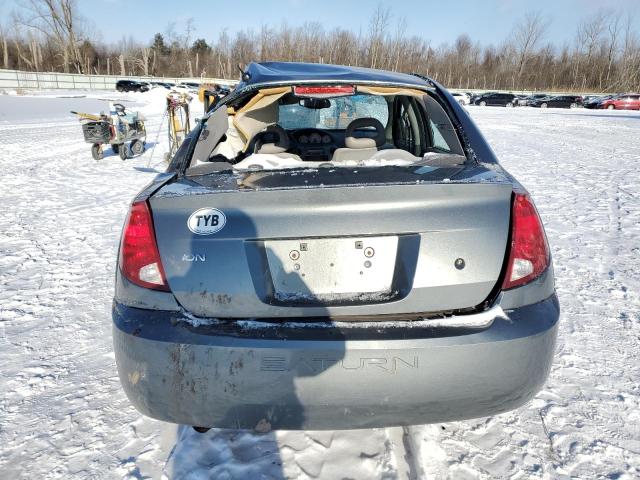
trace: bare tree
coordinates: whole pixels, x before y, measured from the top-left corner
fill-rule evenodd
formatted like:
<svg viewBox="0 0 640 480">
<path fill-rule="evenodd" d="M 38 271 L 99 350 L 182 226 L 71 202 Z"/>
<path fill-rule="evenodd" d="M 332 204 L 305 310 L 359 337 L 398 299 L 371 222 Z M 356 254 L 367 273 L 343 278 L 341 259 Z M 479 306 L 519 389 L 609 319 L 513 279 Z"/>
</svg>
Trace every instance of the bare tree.
<svg viewBox="0 0 640 480">
<path fill-rule="evenodd" d="M 126 74 L 125 59 L 124 54 L 120 54 L 118 57 L 118 61 L 120 68 L 120 75 L 125 76 Z"/>
<path fill-rule="evenodd" d="M 379 58 L 381 55 L 381 51 L 385 38 L 387 29 L 389 25 L 391 17 L 391 11 L 390 7 L 385 8 L 379 3 L 370 21 L 369 28 L 370 39 L 369 44 L 370 67 L 375 69 L 378 64 Z"/>
<path fill-rule="evenodd" d="M 8 49 L 7 36 L 4 25 L 0 24 L 0 43 L 2 47 L 2 64 L 4 69 L 9 69 L 9 53 Z"/>
<path fill-rule="evenodd" d="M 527 63 L 539 43 L 543 37 L 546 31 L 548 23 L 538 11 L 534 13 L 527 13 L 523 19 L 515 28 L 512 35 L 512 45 L 517 56 L 517 62 L 516 66 L 517 78 L 521 79 L 523 73 Z"/>
<path fill-rule="evenodd" d="M 611 21 L 609 22 L 608 29 L 609 36 L 607 54 L 607 64 L 606 83 L 608 84 L 610 80 L 612 68 L 614 63 L 618 47 L 619 36 L 621 27 L 621 16 L 618 12 L 611 15 Z"/>
<path fill-rule="evenodd" d="M 623 85 L 631 85 L 630 90 L 640 90 L 640 41 L 636 33 L 633 29 L 633 18 L 628 13 L 625 24 L 623 49 L 621 61 L 621 70 L 619 76 L 619 80 L 618 84 Z"/>
<path fill-rule="evenodd" d="M 79 48 L 81 37 L 78 21 L 79 17 L 77 11 L 75 0 L 27 0 L 23 3 L 22 10 L 18 16 L 18 21 L 23 25 L 38 32 L 50 40 L 56 43 L 62 52 L 64 70 L 68 71 L 70 63 L 76 70 L 78 74 L 83 72 L 82 60 Z"/>
<path fill-rule="evenodd" d="M 386 67 L 394 71 L 398 70 L 400 64 L 401 54 L 405 47 L 404 42 L 405 42 L 404 35 L 407 28 L 407 22 L 406 18 L 398 19 L 396 26 L 396 32 L 392 43 L 390 55 L 388 55 L 389 63 Z"/>
<path fill-rule="evenodd" d="M 148 47 L 142 47 L 137 50 L 134 60 L 134 64 L 138 67 L 143 75 L 147 76 L 149 75 L 150 61 L 152 54 L 152 49 Z"/>
</svg>

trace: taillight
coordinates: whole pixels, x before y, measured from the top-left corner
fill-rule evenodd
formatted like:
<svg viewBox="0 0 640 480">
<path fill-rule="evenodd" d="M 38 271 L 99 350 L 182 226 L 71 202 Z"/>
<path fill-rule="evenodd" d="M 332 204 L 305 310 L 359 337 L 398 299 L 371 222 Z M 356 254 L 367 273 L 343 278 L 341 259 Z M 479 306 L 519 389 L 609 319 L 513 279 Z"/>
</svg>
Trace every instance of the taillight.
<svg viewBox="0 0 640 480">
<path fill-rule="evenodd" d="M 332 86 L 294 86 L 294 94 L 297 96 L 311 96 L 315 97 L 338 96 L 352 95 L 355 93 L 355 89 L 353 85 L 336 85 Z"/>
<path fill-rule="evenodd" d="M 542 274 L 548 268 L 550 261 L 549 248 L 541 221 L 536 209 L 528 194 L 515 193 L 513 198 L 512 211 L 511 243 L 506 275 L 502 286 L 503 290 L 521 286 L 533 280 Z"/>
<path fill-rule="evenodd" d="M 121 243 L 119 263 L 122 274 L 131 282 L 142 287 L 156 290 L 169 291 L 156 242 L 152 219 L 147 203 L 143 201 L 141 202 L 133 203 L 126 221 Z"/>
</svg>

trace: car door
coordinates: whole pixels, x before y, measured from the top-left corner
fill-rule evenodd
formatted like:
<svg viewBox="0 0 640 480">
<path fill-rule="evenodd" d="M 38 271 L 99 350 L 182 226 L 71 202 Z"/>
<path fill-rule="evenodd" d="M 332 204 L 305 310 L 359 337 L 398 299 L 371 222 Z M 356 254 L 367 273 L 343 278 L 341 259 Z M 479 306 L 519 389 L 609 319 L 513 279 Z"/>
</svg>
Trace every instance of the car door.
<svg viewBox="0 0 640 480">
<path fill-rule="evenodd" d="M 640 110 L 640 95 L 633 95 L 631 99 L 631 106 L 630 108 L 634 110 Z"/>
<path fill-rule="evenodd" d="M 629 96 L 627 95 L 623 95 L 618 98 L 614 103 L 616 109 L 625 109 L 627 108 Z"/>
<path fill-rule="evenodd" d="M 639 108 L 638 104 L 638 100 L 640 97 L 635 95 L 627 95 L 625 101 L 623 108 L 631 110 L 635 110 Z"/>
</svg>

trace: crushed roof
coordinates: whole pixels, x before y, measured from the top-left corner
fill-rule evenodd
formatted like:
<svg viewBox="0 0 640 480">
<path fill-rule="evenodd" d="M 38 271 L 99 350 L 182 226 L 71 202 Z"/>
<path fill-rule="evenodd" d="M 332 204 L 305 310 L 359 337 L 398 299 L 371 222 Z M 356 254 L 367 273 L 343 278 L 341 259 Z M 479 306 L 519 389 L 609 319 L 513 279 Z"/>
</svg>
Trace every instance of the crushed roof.
<svg viewBox="0 0 640 480">
<path fill-rule="evenodd" d="M 324 64 L 289 62 L 265 62 L 263 63 L 250 63 L 244 72 L 243 78 L 238 85 L 238 89 L 253 85 L 275 83 L 294 83 L 331 82 L 346 83 L 350 82 L 359 83 L 375 83 L 386 84 L 409 85 L 423 88 L 429 85 L 427 81 L 414 75 L 360 67 Z"/>
</svg>

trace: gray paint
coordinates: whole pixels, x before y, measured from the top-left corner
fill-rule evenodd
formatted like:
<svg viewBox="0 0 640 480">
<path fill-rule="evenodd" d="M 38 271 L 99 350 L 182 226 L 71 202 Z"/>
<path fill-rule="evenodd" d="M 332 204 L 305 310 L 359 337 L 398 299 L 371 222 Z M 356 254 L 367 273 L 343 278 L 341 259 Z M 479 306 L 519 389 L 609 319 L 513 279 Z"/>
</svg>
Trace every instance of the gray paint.
<svg viewBox="0 0 640 480">
<path fill-rule="evenodd" d="M 533 397 L 545 381 L 552 362 L 557 331 L 558 305 L 555 295 L 545 301 L 511 311 L 508 320 L 496 318 L 488 329 L 462 335 L 428 336 L 404 340 L 348 340 L 337 336 L 335 340 L 263 340 L 257 328 L 253 338 L 213 335 L 205 329 L 188 328 L 182 323 L 152 317 L 128 324 L 126 319 L 114 317 L 114 343 L 119 374 L 126 394 L 139 411 L 156 419 L 182 424 L 224 428 L 253 428 L 266 421 L 273 429 L 343 429 L 433 423 L 492 415 L 518 407 Z"/>
<path fill-rule="evenodd" d="M 459 168 L 373 169 L 341 169 L 333 176 L 320 171 L 198 174 L 186 177 L 159 176 L 136 200 L 150 200 L 161 254 L 173 293 L 157 292 L 132 285 L 117 272 L 113 314 L 116 361 L 123 388 L 138 411 L 160 420 L 202 426 L 252 428 L 267 423 L 271 428 L 306 429 L 361 428 L 449 421 L 495 414 L 521 406 L 540 389 L 548 374 L 553 356 L 559 312 L 551 267 L 535 281 L 510 291 L 499 291 L 509 227 L 511 190 L 523 187 L 497 164 L 496 157 L 469 116 L 442 87 L 432 82 L 436 95 L 453 122 L 469 162 Z M 267 244 L 280 239 L 386 236 L 398 236 L 393 282 L 397 297 L 381 301 L 345 304 L 299 305 L 275 301 Z M 500 305 L 509 318 L 496 317 L 487 328 L 415 327 L 401 315 L 477 306 Z M 185 224 L 191 213 L 206 206 L 224 210 L 228 224 L 212 237 L 192 235 Z M 192 314 L 208 317 L 265 318 L 291 320 L 274 328 L 228 320 L 194 328 Z M 384 315 L 376 328 L 332 326 L 331 315 Z M 202 126 L 198 126 L 176 155 L 169 169 L 177 173 L 187 165 Z M 465 258 L 465 268 L 459 271 L 454 265 L 457 258 Z M 331 327 L 320 329 L 312 317 L 318 317 Z M 240 98 L 232 93 L 225 102 Z"/>
<path fill-rule="evenodd" d="M 399 185 L 236 192 L 217 192 L 211 188 L 209 195 L 187 195 L 179 197 L 154 197 L 150 199 L 160 252 L 171 290 L 180 304 L 194 315 L 208 317 L 301 317 L 308 316 L 384 314 L 438 311 L 473 307 L 483 302 L 495 286 L 501 271 L 509 228 L 511 184 L 506 183 L 466 184 L 431 183 L 416 185 Z M 351 237 L 355 240 L 382 235 L 399 235 L 400 242 L 395 260 L 397 273 L 393 287 L 399 294 L 388 302 L 345 305 L 324 304 L 319 306 L 275 305 L 267 293 L 274 290 L 271 272 L 266 261 L 267 251 L 256 239 L 301 239 L 315 237 Z M 227 226 L 214 235 L 195 235 L 187 227 L 187 220 L 194 211 L 205 206 L 224 211 Z M 463 270 L 455 269 L 456 258 L 464 258 L 466 266 Z M 192 255 L 204 256 L 205 261 L 184 261 Z"/>
</svg>

